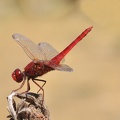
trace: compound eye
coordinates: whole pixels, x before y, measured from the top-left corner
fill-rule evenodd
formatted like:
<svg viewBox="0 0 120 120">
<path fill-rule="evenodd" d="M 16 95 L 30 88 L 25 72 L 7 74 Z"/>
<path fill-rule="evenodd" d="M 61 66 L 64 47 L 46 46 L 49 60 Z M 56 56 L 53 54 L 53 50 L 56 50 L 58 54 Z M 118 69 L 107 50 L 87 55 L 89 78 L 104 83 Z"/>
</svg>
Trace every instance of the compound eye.
<svg viewBox="0 0 120 120">
<path fill-rule="evenodd" d="M 12 74 L 12 76 L 13 80 L 14 80 L 19 83 L 23 80 L 23 76 L 24 76 L 20 69 L 16 69 Z"/>
</svg>

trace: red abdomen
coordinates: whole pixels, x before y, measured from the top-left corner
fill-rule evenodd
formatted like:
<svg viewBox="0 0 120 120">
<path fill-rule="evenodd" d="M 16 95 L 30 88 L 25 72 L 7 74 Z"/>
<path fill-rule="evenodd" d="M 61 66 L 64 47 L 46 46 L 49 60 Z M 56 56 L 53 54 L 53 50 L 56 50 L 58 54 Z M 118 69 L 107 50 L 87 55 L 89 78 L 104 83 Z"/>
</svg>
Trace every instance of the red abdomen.
<svg viewBox="0 0 120 120">
<path fill-rule="evenodd" d="M 25 74 L 28 78 L 29 79 L 33 79 L 39 76 L 41 76 L 46 73 L 50 71 L 54 70 L 54 69 L 46 65 L 42 62 L 36 62 L 38 63 L 31 62 L 23 69 L 25 70 Z"/>
</svg>

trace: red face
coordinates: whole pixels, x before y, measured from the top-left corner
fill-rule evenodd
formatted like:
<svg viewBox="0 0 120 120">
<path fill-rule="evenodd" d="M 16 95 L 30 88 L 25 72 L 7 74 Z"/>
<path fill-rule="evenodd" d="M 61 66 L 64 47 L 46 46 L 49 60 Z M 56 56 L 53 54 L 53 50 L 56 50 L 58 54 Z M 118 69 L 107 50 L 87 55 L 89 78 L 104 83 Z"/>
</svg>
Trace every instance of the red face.
<svg viewBox="0 0 120 120">
<path fill-rule="evenodd" d="M 22 81 L 24 76 L 20 69 L 16 69 L 12 74 L 12 76 L 13 80 L 14 80 L 19 83 Z"/>
</svg>

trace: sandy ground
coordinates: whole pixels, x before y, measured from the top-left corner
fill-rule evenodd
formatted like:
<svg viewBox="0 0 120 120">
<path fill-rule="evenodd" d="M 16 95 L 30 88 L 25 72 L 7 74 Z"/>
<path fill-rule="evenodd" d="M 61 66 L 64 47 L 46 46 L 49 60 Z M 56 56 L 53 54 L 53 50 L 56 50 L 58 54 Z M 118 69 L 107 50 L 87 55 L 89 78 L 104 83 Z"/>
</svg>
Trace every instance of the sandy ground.
<svg viewBox="0 0 120 120">
<path fill-rule="evenodd" d="M 120 9 L 120 0 L 99 0 L 95 1 L 85 0 L 76 0 L 72 1 L 68 0 L 48 0 L 44 1 L 36 0 L 26 0 L 22 1 L 18 0 L 10 0 L 12 1 L 4 0 L 4 2 L 0 0 L 0 53 L 1 57 L 0 62 L 0 74 L 1 72 L 0 89 L 1 87 L 0 94 L 1 97 L 0 102 L 0 119 L 5 120 L 8 113 L 6 109 L 7 103 L 6 97 L 10 94 L 11 91 L 19 87 L 20 84 L 13 81 L 11 77 L 11 73 L 17 68 L 23 70 L 26 65 L 31 61 L 27 56 L 19 45 L 13 40 L 11 36 L 15 33 L 19 33 L 23 34 L 28 37 L 37 44 L 44 41 L 49 43 L 55 48 L 59 51 L 63 50 L 66 46 L 74 40 L 83 30 L 92 25 L 94 26 L 93 30 L 66 56 L 65 64 L 70 66 L 75 70 L 71 73 L 55 71 L 49 73 L 39 78 L 47 80 L 46 86 L 44 87 L 45 91 L 45 99 L 50 111 L 51 115 L 51 120 L 92 120 L 119 120 L 120 118 L 120 51 L 120 17 L 119 13 Z M 31 81 L 31 91 L 36 92 L 38 89 Z M 26 89 L 26 85 L 22 90 L 22 91 Z"/>
</svg>

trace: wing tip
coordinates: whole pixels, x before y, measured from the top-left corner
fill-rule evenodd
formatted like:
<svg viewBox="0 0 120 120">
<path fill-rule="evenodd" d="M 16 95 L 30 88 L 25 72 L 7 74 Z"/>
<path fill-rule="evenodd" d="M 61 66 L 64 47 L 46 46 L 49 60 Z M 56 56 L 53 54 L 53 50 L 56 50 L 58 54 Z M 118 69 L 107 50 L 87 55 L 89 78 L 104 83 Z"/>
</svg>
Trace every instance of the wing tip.
<svg viewBox="0 0 120 120">
<path fill-rule="evenodd" d="M 19 40 L 20 37 L 22 37 L 24 36 L 18 33 L 14 33 L 12 36 L 13 39 L 18 40 Z"/>
<path fill-rule="evenodd" d="M 73 69 L 72 69 L 67 72 L 73 72 Z"/>
<path fill-rule="evenodd" d="M 15 39 L 19 37 L 21 35 L 18 33 L 14 33 L 12 36 L 13 39 Z"/>
</svg>

